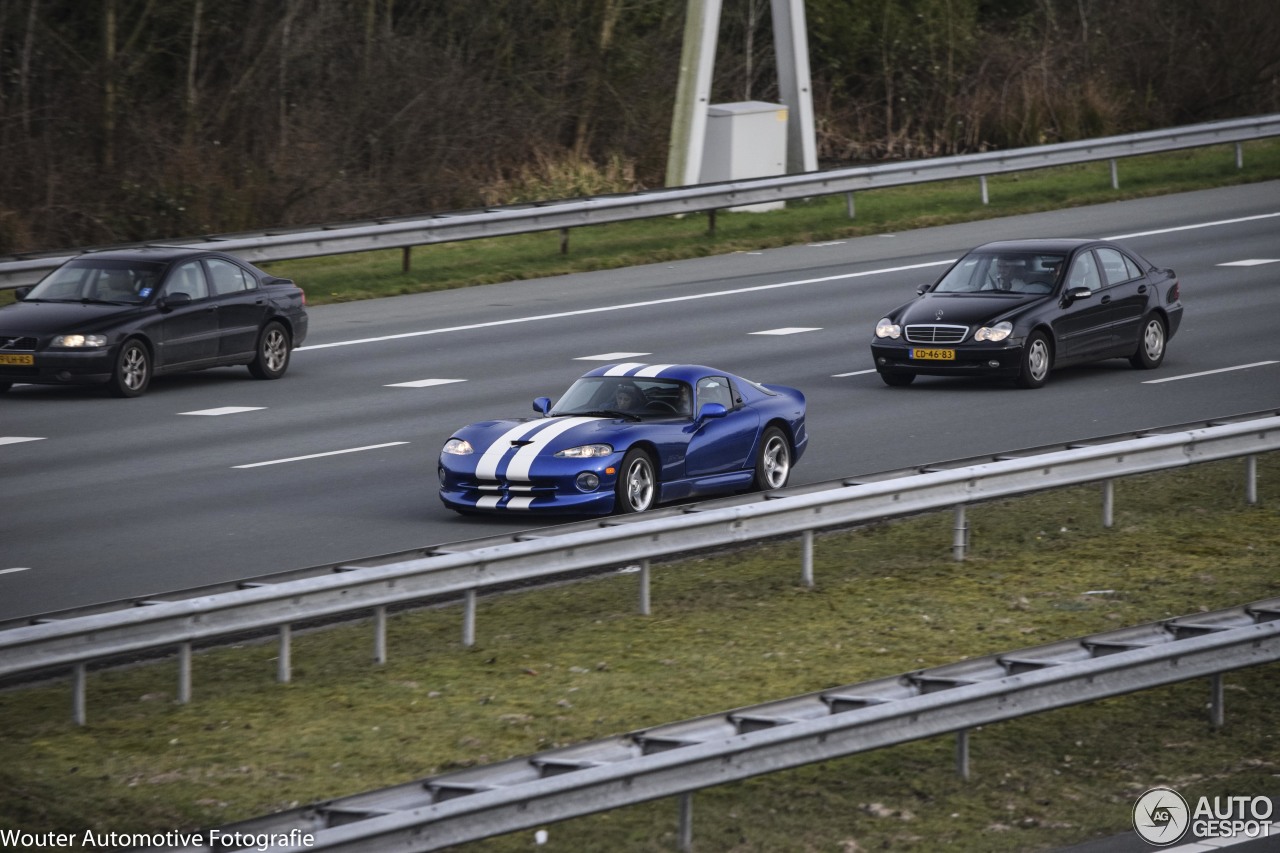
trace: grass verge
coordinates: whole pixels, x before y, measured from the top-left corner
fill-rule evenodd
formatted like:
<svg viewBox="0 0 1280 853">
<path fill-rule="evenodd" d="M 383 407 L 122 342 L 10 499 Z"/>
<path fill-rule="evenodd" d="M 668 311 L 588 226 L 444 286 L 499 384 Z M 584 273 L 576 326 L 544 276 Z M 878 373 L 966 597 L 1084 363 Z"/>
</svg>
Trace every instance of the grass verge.
<svg viewBox="0 0 1280 853">
<path fill-rule="evenodd" d="M 66 683 L 0 694 L 0 827 L 33 832 L 156 832 L 217 826 L 279 809 L 649 726 L 962 659 L 1280 595 L 1280 453 L 1259 458 L 1260 504 L 1245 505 L 1243 463 L 1234 460 L 1116 482 L 1115 526 L 1102 528 L 1100 488 L 1084 486 L 970 508 L 974 551 L 964 564 L 951 561 L 949 512 L 820 536 L 815 546 L 815 589 L 800 585 L 799 542 L 773 542 L 654 568 L 652 617 L 635 614 L 635 585 L 628 575 L 486 599 L 479 610 L 477 645 L 463 648 L 458 608 L 413 611 L 391 618 L 388 664 L 372 666 L 369 625 L 344 626 L 295 637 L 293 683 L 273 682 L 275 645 L 217 649 L 196 657 L 192 704 L 175 705 L 176 663 L 162 663 L 94 674 L 89 681 L 87 727 L 73 726 Z M 1228 676 L 1225 728 L 1211 729 L 1206 712 L 1208 684 L 1201 680 L 986 727 L 971 734 L 972 780 L 955 777 L 952 738 L 936 738 L 711 789 L 694 797 L 694 838 L 699 851 L 908 850 L 1031 851 L 1128 831 L 1132 801 L 1149 786 L 1169 784 L 1187 796 L 1275 794 L 1280 788 L 1280 681 L 1272 664 Z M 667 851 L 675 847 L 676 803 L 660 801 L 550 826 L 545 850 Z M 478 851 L 513 851 L 533 847 L 532 833 L 517 833 L 466 847 Z"/>
</svg>

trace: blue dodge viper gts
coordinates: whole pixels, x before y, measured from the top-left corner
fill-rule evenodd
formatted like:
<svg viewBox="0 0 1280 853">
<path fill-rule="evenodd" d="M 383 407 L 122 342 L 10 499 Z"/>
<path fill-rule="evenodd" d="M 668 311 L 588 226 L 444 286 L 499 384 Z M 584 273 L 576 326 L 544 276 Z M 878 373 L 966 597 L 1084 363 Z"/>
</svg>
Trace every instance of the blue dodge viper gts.
<svg viewBox="0 0 1280 853">
<path fill-rule="evenodd" d="M 623 363 L 596 368 L 578 379 L 559 400 L 535 399 L 533 418 L 482 421 L 457 430 L 446 442 L 439 457 L 440 498 L 447 507 L 463 513 L 517 511 L 580 514 L 634 513 L 644 511 L 659 503 L 726 492 L 783 488 L 807 444 L 804 395 L 794 388 L 757 383 L 723 371 L 696 365 Z"/>
</svg>

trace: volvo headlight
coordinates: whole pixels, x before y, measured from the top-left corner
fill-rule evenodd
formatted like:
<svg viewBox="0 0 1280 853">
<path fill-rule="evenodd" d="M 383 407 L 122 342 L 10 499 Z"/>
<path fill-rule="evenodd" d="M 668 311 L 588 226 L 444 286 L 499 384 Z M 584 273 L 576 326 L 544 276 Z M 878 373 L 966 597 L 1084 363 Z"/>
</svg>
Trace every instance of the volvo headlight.
<svg viewBox="0 0 1280 853">
<path fill-rule="evenodd" d="M 471 455 L 474 451 L 472 445 L 467 441 L 462 439 L 452 438 L 445 443 L 442 453 L 454 455 Z"/>
<path fill-rule="evenodd" d="M 900 337 L 901 333 L 901 327 L 887 318 L 883 318 L 876 323 L 875 334 L 876 338 L 891 338 L 896 339 Z"/>
<path fill-rule="evenodd" d="M 1013 329 L 1012 323 L 1008 321 L 1003 321 L 989 327 L 985 326 L 980 328 L 974 333 L 974 341 L 984 341 L 997 342 L 1002 341 L 1009 337 Z"/>
<path fill-rule="evenodd" d="M 56 336 L 51 342 L 51 346 L 69 348 L 101 347 L 106 345 L 107 339 L 105 335 L 91 334 L 68 334 Z"/>
<path fill-rule="evenodd" d="M 553 455 L 557 458 L 599 458 L 608 456 L 613 453 L 613 449 L 611 445 L 605 444 L 590 444 L 570 448 L 560 451 Z"/>
</svg>

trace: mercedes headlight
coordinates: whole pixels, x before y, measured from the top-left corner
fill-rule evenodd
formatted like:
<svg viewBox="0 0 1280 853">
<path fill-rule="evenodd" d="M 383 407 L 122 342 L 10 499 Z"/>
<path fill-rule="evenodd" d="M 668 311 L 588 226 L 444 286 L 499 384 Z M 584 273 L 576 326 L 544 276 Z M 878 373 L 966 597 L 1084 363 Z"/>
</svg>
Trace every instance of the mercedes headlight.
<svg viewBox="0 0 1280 853">
<path fill-rule="evenodd" d="M 974 333 L 974 341 L 984 341 L 997 342 L 1002 341 L 1009 337 L 1013 330 L 1013 324 L 1006 320 L 989 327 L 985 326 L 980 328 Z"/>
<path fill-rule="evenodd" d="M 901 327 L 887 318 L 883 318 L 876 323 L 875 332 L 876 338 L 891 338 L 896 339 L 900 337 L 901 333 Z"/>
</svg>

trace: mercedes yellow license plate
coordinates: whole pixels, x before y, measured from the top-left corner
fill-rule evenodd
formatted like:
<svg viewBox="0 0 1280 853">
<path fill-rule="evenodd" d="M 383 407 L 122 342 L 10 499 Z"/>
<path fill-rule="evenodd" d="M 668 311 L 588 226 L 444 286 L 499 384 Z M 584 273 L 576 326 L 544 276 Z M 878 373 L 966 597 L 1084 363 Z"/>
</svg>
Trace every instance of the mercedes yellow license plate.
<svg viewBox="0 0 1280 853">
<path fill-rule="evenodd" d="M 0 364 L 11 365 L 30 366 L 34 364 L 34 356 L 27 354 L 0 354 Z"/>
<path fill-rule="evenodd" d="M 955 360 L 955 350 L 951 349 L 933 349 L 913 348 L 911 358 L 918 360 Z"/>
</svg>

